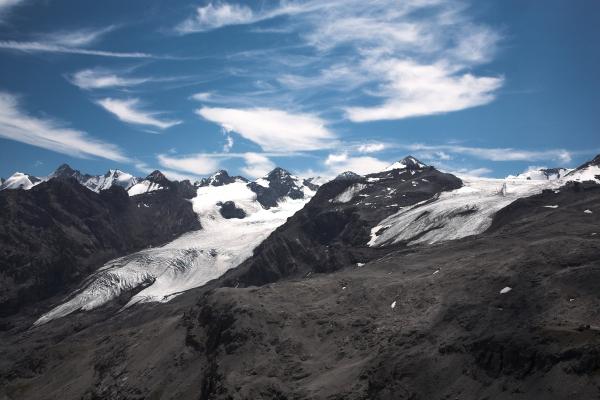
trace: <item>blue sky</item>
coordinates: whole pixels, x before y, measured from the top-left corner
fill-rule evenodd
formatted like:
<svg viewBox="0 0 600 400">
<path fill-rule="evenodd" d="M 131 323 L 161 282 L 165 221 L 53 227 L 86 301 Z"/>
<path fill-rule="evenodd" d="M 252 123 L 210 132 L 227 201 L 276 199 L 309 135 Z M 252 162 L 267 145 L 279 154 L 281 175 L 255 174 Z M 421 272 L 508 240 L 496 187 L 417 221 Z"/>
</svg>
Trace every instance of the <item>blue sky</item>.
<svg viewBox="0 0 600 400">
<path fill-rule="evenodd" d="M 0 176 L 6 177 L 17 171 L 45 176 L 64 161 L 88 173 L 102 173 L 112 167 L 143 175 L 158 168 L 174 179 L 200 177 L 220 168 L 251 177 L 261 176 L 276 165 L 304 175 L 332 175 L 345 170 L 365 173 L 378 170 L 409 153 L 444 170 L 499 177 L 535 166 L 575 166 L 600 152 L 600 78 L 598 74 L 600 25 L 596 22 L 600 3 L 593 0 L 562 1 L 506 0 L 500 1 L 408 0 L 202 1 L 106 0 L 100 1 L 0 0 Z"/>
</svg>

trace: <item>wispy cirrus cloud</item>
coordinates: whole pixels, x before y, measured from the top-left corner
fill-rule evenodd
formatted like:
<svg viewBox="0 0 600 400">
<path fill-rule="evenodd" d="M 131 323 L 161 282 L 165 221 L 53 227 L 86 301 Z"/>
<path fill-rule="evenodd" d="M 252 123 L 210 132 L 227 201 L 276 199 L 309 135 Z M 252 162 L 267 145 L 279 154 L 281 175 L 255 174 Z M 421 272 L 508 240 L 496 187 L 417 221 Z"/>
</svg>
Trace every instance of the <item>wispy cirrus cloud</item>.
<svg viewBox="0 0 600 400">
<path fill-rule="evenodd" d="M 219 28 L 224 26 L 246 24 L 255 22 L 257 17 L 250 7 L 243 5 L 224 3 L 215 5 L 209 2 L 206 6 L 197 7 L 194 15 L 183 21 L 175 27 L 176 31 L 184 34 L 187 33 L 201 32 Z"/>
<path fill-rule="evenodd" d="M 513 148 L 496 148 L 476 147 L 450 144 L 443 145 L 408 144 L 397 146 L 411 151 L 440 152 L 446 157 L 451 157 L 446 153 L 466 155 L 480 159 L 499 162 L 506 161 L 533 161 L 552 160 L 567 163 L 571 161 L 572 155 L 571 151 L 564 149 L 532 150 Z"/>
<path fill-rule="evenodd" d="M 20 142 L 72 156 L 85 158 L 90 157 L 97 157 L 119 162 L 128 162 L 129 160 L 118 146 L 94 138 L 84 132 L 69 128 L 58 122 L 50 119 L 35 117 L 22 110 L 18 97 L 8 93 L 0 92 L 0 137 Z"/>
<path fill-rule="evenodd" d="M 300 113 L 293 113 L 276 109 L 263 108 L 241 109 L 203 107 L 197 110 L 197 114 L 206 119 L 216 123 L 229 132 L 236 132 L 244 138 L 258 144 L 264 151 L 302 151 L 317 150 L 332 147 L 338 138 L 326 126 L 326 121 L 315 115 Z"/>
<path fill-rule="evenodd" d="M 74 47 L 85 47 L 97 42 L 105 35 L 115 30 L 117 28 L 113 25 L 95 29 L 91 28 L 75 30 L 65 30 L 42 34 L 38 35 L 38 41 L 49 43 L 61 46 Z"/>
<path fill-rule="evenodd" d="M 163 120 L 156 117 L 158 115 L 162 114 L 162 112 L 151 111 L 147 111 L 140 108 L 141 102 L 138 98 L 121 99 L 105 98 L 98 101 L 97 103 L 109 112 L 115 115 L 120 120 L 124 122 L 137 125 L 152 126 L 163 130 L 182 123 L 182 121 L 176 120 Z"/>
<path fill-rule="evenodd" d="M 474 23 L 468 15 L 468 8 L 459 0 L 414 0 L 403 2 L 392 0 L 379 0 L 372 2 L 357 0 L 309 0 L 301 2 L 279 1 L 266 4 L 259 8 L 228 2 L 213 3 L 197 8 L 195 14 L 177 26 L 181 33 L 201 32 L 233 25 L 248 25 L 279 17 L 294 17 L 270 22 L 269 28 L 285 27 L 285 34 L 300 36 L 306 51 L 299 55 L 296 48 L 280 48 L 270 58 L 255 52 L 256 67 L 265 74 L 258 73 L 254 76 L 294 98 L 306 108 L 321 109 L 325 104 L 331 111 L 342 110 L 345 118 L 353 122 L 401 119 L 454 112 L 484 105 L 494 101 L 505 80 L 501 74 L 482 75 L 475 72 L 477 68 L 493 59 L 502 36 L 498 31 L 488 26 Z M 268 97 L 275 103 L 280 96 L 270 91 L 261 104 L 269 108 Z M 252 53 L 247 53 L 245 66 L 252 65 Z M 329 91 L 326 101 L 320 95 L 325 88 Z M 303 61 L 299 66 L 294 62 L 300 55 Z M 282 68 L 288 59 L 292 61 Z"/>
<path fill-rule="evenodd" d="M 40 42 L 25 42 L 9 40 L 5 40 L 0 42 L 0 49 L 19 51 L 27 53 L 43 52 L 52 53 L 75 54 L 105 57 L 126 58 L 156 58 L 153 55 L 141 52 L 119 52 L 99 50 L 88 49 L 76 47 L 71 47 L 52 43 Z"/>
<path fill-rule="evenodd" d="M 6 15 L 11 8 L 25 2 L 25 0 L 0 0 L 0 23 L 2 23 L 5 15 Z"/>
<path fill-rule="evenodd" d="M 101 89 L 117 87 L 128 87 L 142 84 L 149 81 L 149 78 L 142 78 L 124 77 L 108 70 L 96 69 L 84 69 L 73 74 L 68 77 L 71 83 L 83 89 Z"/>
<path fill-rule="evenodd" d="M 177 157 L 167 154 L 159 154 L 157 158 L 160 165 L 167 168 L 197 175 L 204 175 L 212 173 L 219 169 L 220 161 L 217 157 L 210 157 L 203 154 L 188 155 Z"/>
<path fill-rule="evenodd" d="M 378 95 L 385 99 L 382 104 L 374 106 L 349 107 L 345 109 L 348 119 L 354 122 L 361 122 L 381 120 L 390 120 L 452 112 L 483 105 L 494 100 L 496 90 L 502 86 L 504 78 L 496 77 L 477 77 L 470 73 L 454 73 L 454 67 L 443 63 L 438 64 L 426 65 L 403 60 L 387 60 L 375 64 L 370 68 L 373 72 L 383 74 L 388 77 Z"/>
<path fill-rule="evenodd" d="M 50 53 L 73 54 L 104 57 L 125 58 L 157 58 L 154 55 L 142 52 L 119 52 L 86 48 L 88 46 L 98 42 L 107 34 L 115 30 L 115 26 L 112 25 L 107 27 L 92 29 L 66 30 L 41 34 L 36 35 L 33 39 L 28 41 L 6 40 L 0 40 L 0 49 L 18 51 L 29 53 Z"/>
</svg>

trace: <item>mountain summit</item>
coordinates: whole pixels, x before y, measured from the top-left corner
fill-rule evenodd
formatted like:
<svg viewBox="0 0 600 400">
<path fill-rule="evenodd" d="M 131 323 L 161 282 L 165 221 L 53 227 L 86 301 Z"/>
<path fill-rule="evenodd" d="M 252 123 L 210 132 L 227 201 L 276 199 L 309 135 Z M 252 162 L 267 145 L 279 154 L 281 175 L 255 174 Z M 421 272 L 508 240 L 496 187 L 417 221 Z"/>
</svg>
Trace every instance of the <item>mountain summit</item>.
<svg viewBox="0 0 600 400">
<path fill-rule="evenodd" d="M 394 163 L 385 169 L 387 171 L 398 169 L 417 170 L 423 169 L 428 167 L 428 165 L 420 161 L 414 157 L 409 155 L 401 160 Z"/>
</svg>

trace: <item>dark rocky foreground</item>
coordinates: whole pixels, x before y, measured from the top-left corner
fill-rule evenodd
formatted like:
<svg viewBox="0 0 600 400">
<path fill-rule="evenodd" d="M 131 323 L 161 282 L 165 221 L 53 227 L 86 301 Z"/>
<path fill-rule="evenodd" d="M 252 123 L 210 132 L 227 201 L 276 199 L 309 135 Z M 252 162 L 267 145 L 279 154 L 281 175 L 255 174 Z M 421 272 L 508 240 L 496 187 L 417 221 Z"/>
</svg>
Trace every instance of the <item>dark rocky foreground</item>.
<svg viewBox="0 0 600 400">
<path fill-rule="evenodd" d="M 190 190 L 185 183 L 167 182 L 166 189 L 135 196 L 130 198 L 122 187 L 116 186 L 98 193 L 88 190 L 73 178 L 63 179 L 52 179 L 36 186 L 30 190 L 7 190 L 0 192 L 0 318 L 16 313 L 22 308 L 58 294 L 64 294 L 75 285 L 108 260 L 150 246 L 162 244 L 185 232 L 201 228 L 190 202 L 184 198 L 190 197 Z"/>
<path fill-rule="evenodd" d="M 436 245 L 392 248 L 385 254 L 369 255 L 373 260 L 358 268 L 353 259 L 338 268 L 304 274 L 305 267 L 281 271 L 282 260 L 270 269 L 280 275 L 265 274 L 262 279 L 274 282 L 245 288 L 242 275 L 230 275 L 187 293 L 166 304 L 137 306 L 117 314 L 119 302 L 92 312 L 75 314 L 36 328 L 30 328 L 37 315 L 23 313 L 5 323 L 0 338 L 0 398 L 19 399 L 131 399 L 154 398 L 228 399 L 590 399 L 600 396 L 600 186 L 578 184 L 517 201 L 499 213 L 490 229 L 482 235 Z M 267 240 L 284 235 L 290 221 Z M 334 235 L 341 249 L 344 235 Z M 223 287 L 234 282 L 237 278 L 240 287 Z M 507 294 L 499 293 L 505 287 L 512 288 Z M 544 208 L 551 203 L 559 208 Z"/>
</svg>

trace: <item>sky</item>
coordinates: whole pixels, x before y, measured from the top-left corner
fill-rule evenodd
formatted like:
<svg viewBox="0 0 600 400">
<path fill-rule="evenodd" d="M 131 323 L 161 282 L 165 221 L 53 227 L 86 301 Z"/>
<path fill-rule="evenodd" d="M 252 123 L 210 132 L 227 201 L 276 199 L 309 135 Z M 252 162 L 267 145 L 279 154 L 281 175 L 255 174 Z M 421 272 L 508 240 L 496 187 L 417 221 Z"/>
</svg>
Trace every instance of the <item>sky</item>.
<svg viewBox="0 0 600 400">
<path fill-rule="evenodd" d="M 18 171 L 44 177 L 62 163 L 95 175 L 114 167 L 142 177 L 157 168 L 173 179 L 197 179 L 220 169 L 255 179 L 278 165 L 302 176 L 333 176 L 348 169 L 361 174 L 378 171 L 409 154 L 442 170 L 496 178 L 538 167 L 574 167 L 600 153 L 600 45 L 599 2 L 595 0 L 505 0 L 491 1 L 445 0 L 270 0 L 266 1 L 49 0 L 0 0 L 0 175 L 5 178 Z"/>
</svg>

